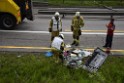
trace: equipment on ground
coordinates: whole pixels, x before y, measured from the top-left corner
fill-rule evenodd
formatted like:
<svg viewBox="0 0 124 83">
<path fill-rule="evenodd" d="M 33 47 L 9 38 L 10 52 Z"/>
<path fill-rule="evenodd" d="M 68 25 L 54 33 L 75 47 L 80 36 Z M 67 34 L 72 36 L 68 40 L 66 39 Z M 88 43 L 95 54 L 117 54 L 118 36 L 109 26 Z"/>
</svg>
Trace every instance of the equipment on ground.
<svg viewBox="0 0 124 83">
<path fill-rule="evenodd" d="M 103 64 L 106 59 L 108 55 L 108 54 L 103 51 L 102 49 L 98 48 L 96 48 L 93 53 L 91 58 L 89 58 L 85 65 L 84 64 L 83 69 L 85 69 L 92 73 L 98 72 L 97 71 L 102 64 Z"/>
<path fill-rule="evenodd" d="M 79 68 L 83 66 L 82 61 L 83 58 L 86 57 L 91 56 L 91 52 L 86 51 L 81 49 L 71 49 L 71 50 L 64 52 L 63 56 L 64 54 L 64 64 L 69 67 L 74 68 Z"/>
<path fill-rule="evenodd" d="M 64 64 L 69 67 L 74 68 L 82 68 L 92 73 L 98 72 L 97 71 L 104 62 L 106 59 L 108 55 L 108 54 L 98 47 L 93 51 L 95 52 L 91 53 L 91 52 L 80 49 L 72 49 L 67 51 L 63 53 L 64 59 Z M 83 58 L 88 57 L 89 56 L 91 57 L 86 61 L 87 62 L 83 64 Z"/>
</svg>

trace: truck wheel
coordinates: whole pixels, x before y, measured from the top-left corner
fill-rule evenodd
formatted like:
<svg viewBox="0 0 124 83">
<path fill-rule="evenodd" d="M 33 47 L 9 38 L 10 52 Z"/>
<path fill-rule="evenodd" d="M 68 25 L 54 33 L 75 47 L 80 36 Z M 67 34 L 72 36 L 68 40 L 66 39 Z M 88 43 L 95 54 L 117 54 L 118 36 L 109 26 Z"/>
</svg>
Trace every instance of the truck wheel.
<svg viewBox="0 0 124 83">
<path fill-rule="evenodd" d="M 0 22 L 1 28 L 5 29 L 10 30 L 14 29 L 16 24 L 16 20 L 14 16 L 6 14 L 5 14 L 1 16 Z"/>
</svg>

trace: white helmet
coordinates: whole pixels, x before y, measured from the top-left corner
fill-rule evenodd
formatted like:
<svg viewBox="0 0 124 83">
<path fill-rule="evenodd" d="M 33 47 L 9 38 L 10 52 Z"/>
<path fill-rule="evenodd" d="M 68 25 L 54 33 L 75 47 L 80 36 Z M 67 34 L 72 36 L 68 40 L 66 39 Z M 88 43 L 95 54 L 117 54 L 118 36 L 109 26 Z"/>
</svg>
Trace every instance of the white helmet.
<svg viewBox="0 0 124 83">
<path fill-rule="evenodd" d="M 63 34 L 59 34 L 59 38 L 60 36 L 63 40 L 64 39 L 64 35 Z"/>
<path fill-rule="evenodd" d="M 55 16 L 59 16 L 60 15 L 59 12 L 55 12 Z"/>
<path fill-rule="evenodd" d="M 76 12 L 75 15 L 76 16 L 80 16 L 80 12 Z"/>
</svg>

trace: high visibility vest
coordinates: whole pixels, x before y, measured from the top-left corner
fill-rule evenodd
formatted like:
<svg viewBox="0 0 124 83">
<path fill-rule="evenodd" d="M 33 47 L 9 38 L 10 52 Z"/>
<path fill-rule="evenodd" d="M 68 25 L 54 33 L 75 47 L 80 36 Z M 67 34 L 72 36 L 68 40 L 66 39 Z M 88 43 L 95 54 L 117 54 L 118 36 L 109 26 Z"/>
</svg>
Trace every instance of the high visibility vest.
<svg viewBox="0 0 124 83">
<path fill-rule="evenodd" d="M 54 18 L 56 17 L 52 17 L 53 23 L 52 31 L 55 31 L 60 30 L 61 26 L 61 23 L 60 16 L 58 21 Z"/>
<path fill-rule="evenodd" d="M 62 39 L 59 37 L 55 37 L 53 41 L 51 46 L 54 48 L 59 49 L 57 50 L 62 50 L 60 49 L 63 42 L 64 42 L 63 39 Z"/>
</svg>

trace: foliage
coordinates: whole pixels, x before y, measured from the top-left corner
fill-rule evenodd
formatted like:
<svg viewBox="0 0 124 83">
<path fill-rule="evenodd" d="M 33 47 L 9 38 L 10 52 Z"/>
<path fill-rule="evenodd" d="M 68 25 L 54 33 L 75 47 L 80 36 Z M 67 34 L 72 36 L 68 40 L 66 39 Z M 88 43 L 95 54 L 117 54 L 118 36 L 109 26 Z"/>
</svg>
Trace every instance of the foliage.
<svg viewBox="0 0 124 83">
<path fill-rule="evenodd" d="M 60 64 L 55 63 L 53 57 L 45 57 L 44 54 L 32 53 L 0 53 L 0 83 L 123 83 L 124 81 L 124 67 L 123 65 L 124 61 L 124 57 L 118 56 L 117 57 L 113 56 L 109 56 L 105 63 L 102 66 L 96 74 L 91 74 L 86 71 L 82 69 L 71 69 L 59 63 Z"/>
<path fill-rule="evenodd" d="M 72 5 L 72 7 L 77 6 L 75 7 L 80 6 L 89 6 L 93 7 L 91 6 L 96 7 L 108 6 L 112 7 L 110 6 L 114 6 L 123 7 L 124 5 L 124 1 L 122 0 L 32 0 L 35 1 L 44 2 L 48 2 L 49 5 L 56 6 L 67 6 L 71 7 Z"/>
</svg>

